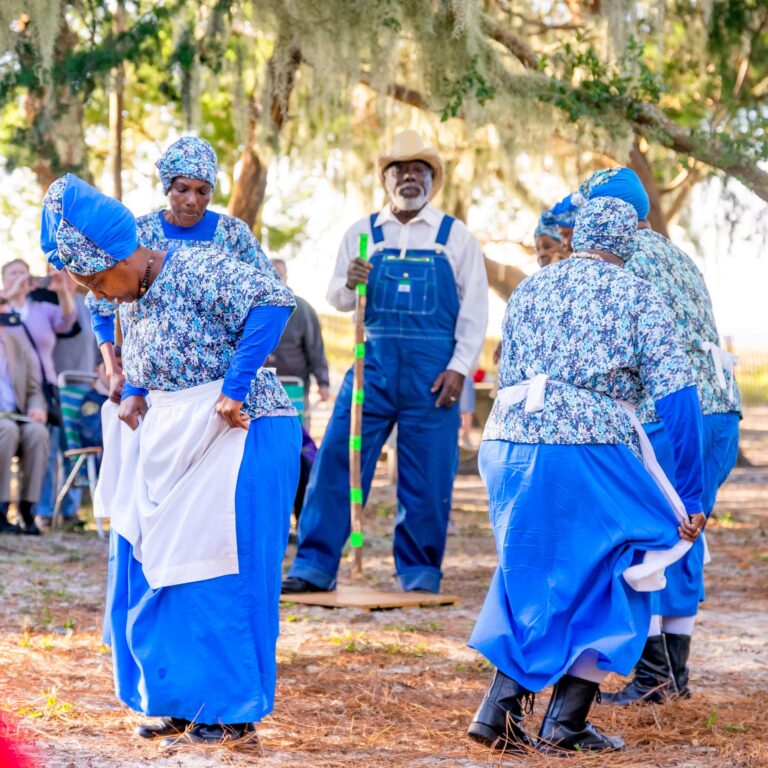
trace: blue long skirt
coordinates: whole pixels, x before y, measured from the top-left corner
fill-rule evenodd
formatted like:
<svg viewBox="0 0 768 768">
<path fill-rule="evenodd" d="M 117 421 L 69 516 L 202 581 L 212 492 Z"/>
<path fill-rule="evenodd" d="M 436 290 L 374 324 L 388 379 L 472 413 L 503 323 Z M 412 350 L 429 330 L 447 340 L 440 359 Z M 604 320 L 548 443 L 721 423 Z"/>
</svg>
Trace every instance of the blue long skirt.
<svg viewBox="0 0 768 768">
<path fill-rule="evenodd" d="M 642 652 L 651 617 L 651 594 L 634 591 L 622 578 L 623 570 L 641 560 L 643 551 L 671 548 L 679 539 L 676 516 L 639 460 L 624 445 L 529 445 L 496 440 L 482 442 L 479 457 L 480 472 L 488 490 L 490 514 L 499 560 L 489 591 L 469 643 L 502 672 L 533 692 L 556 682 L 586 649 L 597 651 L 599 668 L 628 675 Z"/>
<path fill-rule="evenodd" d="M 112 649 L 116 693 L 122 702 L 147 716 L 172 716 L 202 723 L 235 723 L 259 721 L 273 709 L 276 674 L 276 643 L 279 632 L 279 601 L 282 561 L 287 542 L 291 511 L 298 479 L 301 435 L 296 417 L 263 417 L 251 421 L 236 489 L 236 522 L 239 574 L 151 590 L 129 543 L 116 533 L 111 537 L 105 626 Z M 211 520 L 214 525 L 216 510 L 211 509 Z"/>
<path fill-rule="evenodd" d="M 708 517 L 714 507 L 718 489 L 726 479 L 735 464 L 738 452 L 739 426 L 739 413 L 726 413 L 705 415 L 702 420 L 703 456 L 703 508 Z M 699 537 L 687 554 L 666 570 L 667 584 L 665 589 L 654 594 L 654 613 L 664 616 L 695 616 L 698 611 L 698 604 L 705 599 L 704 577 L 704 541 Z M 673 453 L 662 423 L 646 424 L 645 430 L 651 441 L 659 463 L 673 485 L 675 478 L 675 466 Z"/>
</svg>

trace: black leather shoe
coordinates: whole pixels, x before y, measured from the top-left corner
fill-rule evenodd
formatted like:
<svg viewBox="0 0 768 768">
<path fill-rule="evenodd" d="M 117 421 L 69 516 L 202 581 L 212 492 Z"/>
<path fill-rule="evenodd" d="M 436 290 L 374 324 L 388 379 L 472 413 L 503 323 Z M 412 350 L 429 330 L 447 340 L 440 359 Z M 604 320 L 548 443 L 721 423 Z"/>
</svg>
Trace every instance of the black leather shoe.
<svg viewBox="0 0 768 768">
<path fill-rule="evenodd" d="M 199 723 L 194 723 L 186 730 L 175 738 L 171 737 L 163 739 L 160 745 L 164 748 L 171 748 L 189 745 L 217 745 L 241 740 L 254 735 L 255 729 L 253 723 L 221 724 L 210 725 Z"/>
<path fill-rule="evenodd" d="M 505 751 L 522 751 L 527 748 L 534 744 L 522 728 L 524 715 L 533 713 L 534 694 L 521 686 L 514 680 L 505 675 L 497 669 L 490 685 L 468 729 L 468 737 L 489 747 Z"/>
<path fill-rule="evenodd" d="M 601 703 L 619 706 L 625 706 L 638 702 L 653 702 L 660 703 L 668 701 L 674 695 L 674 682 L 669 664 L 664 636 L 657 635 L 647 638 L 642 655 L 636 664 L 634 677 L 621 691 L 601 694 Z"/>
<path fill-rule="evenodd" d="M 26 535 L 41 536 L 41 531 L 35 523 L 36 522 L 32 522 L 28 524 L 21 528 L 21 533 Z"/>
<path fill-rule="evenodd" d="M 156 722 L 141 724 L 135 729 L 135 733 L 142 738 L 149 739 L 153 739 L 160 738 L 182 734 L 190 724 L 189 720 L 173 717 L 163 717 Z"/>
<path fill-rule="evenodd" d="M 549 705 L 540 729 L 536 749 L 545 754 L 556 755 L 574 751 L 607 751 L 623 749 L 625 743 L 622 739 L 604 734 L 586 720 L 592 704 L 599 691 L 599 684 L 566 674 L 555 685 Z"/>
<path fill-rule="evenodd" d="M 675 683 L 675 698 L 690 699 L 692 694 L 688 685 L 689 679 L 689 669 L 687 664 L 690 652 L 691 635 L 664 633 L 664 637 L 672 673 Z"/>
<path fill-rule="evenodd" d="M 282 583 L 281 594 L 294 594 L 330 591 L 313 584 L 307 580 L 297 577 L 287 577 Z"/>
<path fill-rule="evenodd" d="M 3 514 L 0 518 L 0 534 L 21 534 L 22 530 L 20 526 L 10 523 Z"/>
</svg>

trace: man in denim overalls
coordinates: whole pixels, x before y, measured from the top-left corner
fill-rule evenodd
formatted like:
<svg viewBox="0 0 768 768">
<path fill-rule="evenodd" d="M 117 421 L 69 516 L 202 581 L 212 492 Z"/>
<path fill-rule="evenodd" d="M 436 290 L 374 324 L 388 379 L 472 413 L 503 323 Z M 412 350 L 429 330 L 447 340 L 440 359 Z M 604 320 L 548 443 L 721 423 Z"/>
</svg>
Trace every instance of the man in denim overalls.
<svg viewBox="0 0 768 768">
<path fill-rule="evenodd" d="M 398 424 L 398 505 L 393 548 L 398 578 L 402 589 L 439 593 L 453 482 L 458 462 L 459 398 L 465 377 L 471 372 L 480 353 L 486 330 L 488 296 L 487 279 L 480 245 L 461 222 L 436 210 L 428 202 L 442 184 L 443 164 L 435 148 L 425 146 L 417 132 L 404 130 L 395 137 L 391 151 L 378 159 L 379 173 L 389 199 L 388 207 L 352 225 L 343 238 L 327 300 L 339 310 L 354 310 L 356 284 L 367 283 L 365 380 L 361 463 L 363 491 L 366 499 L 381 449 L 394 426 Z M 348 452 L 353 381 L 351 369 L 345 378 L 312 471 L 300 523 L 297 557 L 283 585 L 284 594 L 334 589 L 342 549 L 350 533 Z M 357 258 L 359 234 L 370 234 L 369 262 Z"/>
</svg>

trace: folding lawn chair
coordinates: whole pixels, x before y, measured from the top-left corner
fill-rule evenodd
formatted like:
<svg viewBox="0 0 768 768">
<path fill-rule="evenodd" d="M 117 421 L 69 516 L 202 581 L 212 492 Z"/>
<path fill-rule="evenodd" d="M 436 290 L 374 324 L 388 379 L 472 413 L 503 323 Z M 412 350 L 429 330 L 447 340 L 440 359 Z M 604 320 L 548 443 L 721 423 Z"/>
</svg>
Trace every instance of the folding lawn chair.
<svg viewBox="0 0 768 768">
<path fill-rule="evenodd" d="M 93 385 L 96 376 L 94 372 L 74 371 L 62 371 L 58 377 L 58 385 L 60 394 L 65 448 L 62 453 L 62 459 L 57 476 L 61 477 L 67 465 L 66 460 L 74 462 L 70 471 L 56 498 L 52 521 L 53 529 L 61 524 L 61 507 L 65 497 L 81 473 L 81 469 L 85 463 L 88 487 L 93 501 L 97 478 L 97 458 L 102 452 L 102 447 L 90 446 L 82 446 L 77 420 L 82 402 L 86 394 Z M 101 519 L 96 518 L 96 525 L 99 536 L 103 538 L 104 534 Z"/>
<path fill-rule="evenodd" d="M 305 391 L 304 384 L 301 378 L 293 376 L 279 376 L 279 380 L 290 400 L 292 405 L 294 406 L 298 414 L 300 424 L 304 424 L 305 398 Z"/>
</svg>

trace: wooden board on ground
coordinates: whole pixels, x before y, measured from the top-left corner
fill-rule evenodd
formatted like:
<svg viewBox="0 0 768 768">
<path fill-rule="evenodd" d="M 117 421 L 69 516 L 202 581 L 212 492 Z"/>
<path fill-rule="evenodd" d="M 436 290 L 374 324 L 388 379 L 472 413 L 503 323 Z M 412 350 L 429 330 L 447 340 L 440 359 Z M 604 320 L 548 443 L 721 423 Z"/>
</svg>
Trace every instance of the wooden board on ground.
<svg viewBox="0 0 768 768">
<path fill-rule="evenodd" d="M 358 608 L 366 610 L 380 610 L 458 605 L 460 601 L 458 597 L 452 595 L 417 592 L 394 592 L 379 590 L 363 586 L 341 585 L 334 591 L 291 594 L 281 595 L 281 602 L 285 602 L 333 608 Z"/>
</svg>

